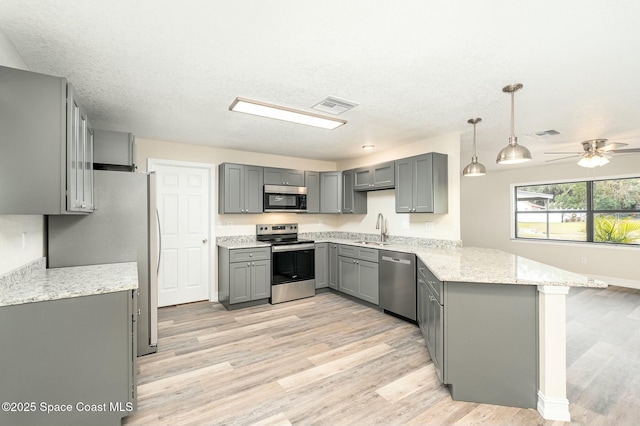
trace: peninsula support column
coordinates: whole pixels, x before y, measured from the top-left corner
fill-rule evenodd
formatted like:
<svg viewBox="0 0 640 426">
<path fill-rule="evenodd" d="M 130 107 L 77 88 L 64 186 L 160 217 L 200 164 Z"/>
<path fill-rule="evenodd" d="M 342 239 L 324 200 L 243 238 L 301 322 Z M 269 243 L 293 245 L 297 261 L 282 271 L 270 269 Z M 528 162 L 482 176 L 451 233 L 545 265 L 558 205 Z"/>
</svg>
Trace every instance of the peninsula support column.
<svg viewBox="0 0 640 426">
<path fill-rule="evenodd" d="M 569 401 L 566 396 L 566 297 L 570 287 L 562 286 L 552 286 L 538 285 L 539 305 L 538 309 L 539 317 L 539 376 L 537 409 L 543 418 L 549 420 L 570 421 Z"/>
</svg>

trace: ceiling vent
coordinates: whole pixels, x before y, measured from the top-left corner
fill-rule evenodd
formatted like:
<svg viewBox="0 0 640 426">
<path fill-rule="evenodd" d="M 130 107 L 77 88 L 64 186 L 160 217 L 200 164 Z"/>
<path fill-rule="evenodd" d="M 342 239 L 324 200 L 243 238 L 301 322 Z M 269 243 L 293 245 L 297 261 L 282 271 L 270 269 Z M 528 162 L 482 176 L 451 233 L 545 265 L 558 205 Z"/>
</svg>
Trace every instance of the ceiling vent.
<svg viewBox="0 0 640 426">
<path fill-rule="evenodd" d="M 559 134 L 561 133 L 555 130 L 551 129 L 550 130 L 542 131 L 524 135 L 531 138 L 539 138 L 543 137 L 554 136 Z"/>
<path fill-rule="evenodd" d="M 348 101 L 340 99 L 333 97 L 328 97 L 311 107 L 313 109 L 324 112 L 338 115 L 357 106 L 358 104 Z"/>
</svg>

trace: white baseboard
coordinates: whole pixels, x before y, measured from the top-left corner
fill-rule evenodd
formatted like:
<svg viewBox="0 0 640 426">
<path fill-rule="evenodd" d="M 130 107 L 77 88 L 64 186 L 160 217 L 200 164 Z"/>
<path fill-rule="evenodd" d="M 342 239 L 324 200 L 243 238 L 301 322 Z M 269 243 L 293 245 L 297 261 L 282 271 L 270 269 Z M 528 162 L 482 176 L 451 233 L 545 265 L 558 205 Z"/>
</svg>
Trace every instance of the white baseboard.
<svg viewBox="0 0 640 426">
<path fill-rule="evenodd" d="M 559 421 L 570 422 L 571 418 L 569 408 L 569 401 L 565 398 L 558 398 L 546 397 L 538 390 L 538 399 L 537 410 L 545 420 L 555 420 Z"/>
</svg>

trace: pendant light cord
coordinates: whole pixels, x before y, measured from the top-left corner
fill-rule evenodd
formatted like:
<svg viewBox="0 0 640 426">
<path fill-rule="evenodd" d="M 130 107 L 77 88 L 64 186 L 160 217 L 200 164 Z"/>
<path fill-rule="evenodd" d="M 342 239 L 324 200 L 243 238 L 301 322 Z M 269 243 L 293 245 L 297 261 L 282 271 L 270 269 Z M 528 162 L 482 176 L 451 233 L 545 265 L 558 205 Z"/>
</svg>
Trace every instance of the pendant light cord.
<svg viewBox="0 0 640 426">
<path fill-rule="evenodd" d="M 476 147 L 476 123 L 474 123 L 473 126 L 474 131 L 473 138 L 473 156 L 475 160 L 477 158 Z"/>
<path fill-rule="evenodd" d="M 511 137 L 514 138 L 515 138 L 515 127 L 514 120 L 515 122 L 514 115 L 514 99 L 515 91 L 512 91 L 511 94 Z"/>
</svg>

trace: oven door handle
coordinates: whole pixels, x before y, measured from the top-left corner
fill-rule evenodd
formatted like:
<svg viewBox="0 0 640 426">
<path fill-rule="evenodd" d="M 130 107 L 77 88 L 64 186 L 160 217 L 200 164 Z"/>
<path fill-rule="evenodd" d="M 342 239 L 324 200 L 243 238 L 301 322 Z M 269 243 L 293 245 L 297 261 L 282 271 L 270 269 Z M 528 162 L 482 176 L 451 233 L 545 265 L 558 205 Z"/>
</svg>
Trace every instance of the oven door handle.
<svg viewBox="0 0 640 426">
<path fill-rule="evenodd" d="M 312 243 L 308 244 L 302 244 L 282 245 L 272 246 L 272 252 L 279 252 L 296 251 L 314 249 L 315 245 Z"/>
</svg>

